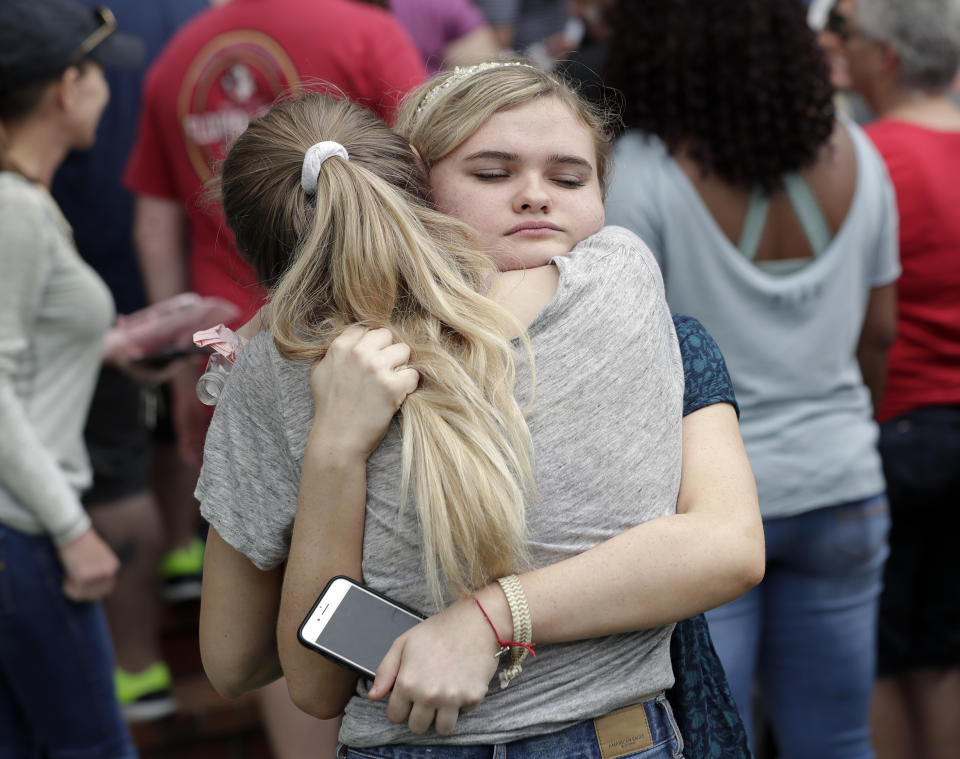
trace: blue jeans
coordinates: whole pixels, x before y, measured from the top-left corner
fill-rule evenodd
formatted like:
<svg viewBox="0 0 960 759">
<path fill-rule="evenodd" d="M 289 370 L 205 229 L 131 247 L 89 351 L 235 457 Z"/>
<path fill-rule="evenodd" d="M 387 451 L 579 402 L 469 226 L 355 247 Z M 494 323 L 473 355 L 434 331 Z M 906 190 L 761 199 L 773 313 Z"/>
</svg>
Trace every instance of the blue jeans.
<svg viewBox="0 0 960 759">
<path fill-rule="evenodd" d="M 869 737 L 869 707 L 876 666 L 876 632 L 878 603 L 890 521 L 886 498 L 882 495 L 860 501 L 815 510 L 795 516 L 764 521 L 768 567 L 762 583 L 740 598 L 707 613 L 709 628 L 749 735 L 753 742 L 753 685 L 758 682 L 764 708 L 769 713 L 781 758 L 864 759 L 874 756 Z"/>
<path fill-rule="evenodd" d="M 134 759 L 137 755 L 114 695 L 112 647 L 103 611 L 99 603 L 71 603 L 62 593 L 63 571 L 50 538 L 42 535 L 28 535 L 0 524 L 0 758 L 11 759 Z"/>
<path fill-rule="evenodd" d="M 588 720 L 553 733 L 496 745 L 442 746 L 391 745 L 372 748 L 352 748 L 341 746 L 338 756 L 342 759 L 602 759 L 682 759 L 683 744 L 666 697 L 662 693 L 636 706 L 618 710 L 596 720 Z M 643 736 L 632 747 L 623 738 Z M 601 743 L 607 750 L 601 755 Z"/>
</svg>

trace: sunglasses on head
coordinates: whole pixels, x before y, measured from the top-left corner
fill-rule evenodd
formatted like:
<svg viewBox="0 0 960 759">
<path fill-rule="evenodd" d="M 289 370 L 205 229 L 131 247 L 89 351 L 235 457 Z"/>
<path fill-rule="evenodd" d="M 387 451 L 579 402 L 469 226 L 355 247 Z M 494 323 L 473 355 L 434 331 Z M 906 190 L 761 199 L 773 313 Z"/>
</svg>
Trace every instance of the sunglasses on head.
<svg viewBox="0 0 960 759">
<path fill-rule="evenodd" d="M 108 7 L 100 6 L 92 9 L 92 13 L 98 25 L 96 29 L 81 42 L 77 49 L 71 57 L 71 63 L 78 63 L 91 54 L 93 50 L 117 30 L 117 23 L 113 13 Z"/>
</svg>

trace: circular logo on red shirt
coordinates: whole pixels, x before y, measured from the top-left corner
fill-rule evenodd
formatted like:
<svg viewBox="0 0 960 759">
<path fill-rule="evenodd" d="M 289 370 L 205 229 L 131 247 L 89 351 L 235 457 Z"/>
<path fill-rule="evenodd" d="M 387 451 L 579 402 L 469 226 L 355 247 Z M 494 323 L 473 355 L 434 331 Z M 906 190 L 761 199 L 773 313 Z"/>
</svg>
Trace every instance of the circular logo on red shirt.
<svg viewBox="0 0 960 759">
<path fill-rule="evenodd" d="M 217 36 L 200 50 L 187 72 L 180 90 L 177 108 L 178 120 L 183 131 L 188 155 L 197 174 L 204 182 L 213 176 L 212 167 L 225 157 L 234 139 L 242 133 L 250 121 L 264 114 L 281 96 L 300 94 L 302 86 L 298 73 L 291 59 L 277 42 L 263 33 L 252 30 L 238 30 Z"/>
</svg>

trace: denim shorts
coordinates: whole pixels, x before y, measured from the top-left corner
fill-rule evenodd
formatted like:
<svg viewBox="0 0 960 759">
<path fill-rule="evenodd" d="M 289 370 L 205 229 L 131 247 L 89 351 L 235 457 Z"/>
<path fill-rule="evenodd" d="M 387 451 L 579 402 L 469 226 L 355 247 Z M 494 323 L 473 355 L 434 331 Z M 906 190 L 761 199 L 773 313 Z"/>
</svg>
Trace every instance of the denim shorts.
<svg viewBox="0 0 960 759">
<path fill-rule="evenodd" d="M 51 539 L 45 535 L 28 535 L 0 524 L 0 758 L 9 759 L 135 759 L 137 754 L 115 698 L 111 642 L 102 607 L 96 603 L 74 603 L 62 593 L 63 572 Z"/>
<path fill-rule="evenodd" d="M 618 709 L 602 717 L 577 723 L 560 731 L 495 745 L 442 745 L 422 746 L 398 744 L 371 748 L 350 748 L 342 745 L 338 752 L 339 759 L 682 759 L 683 743 L 670 706 L 665 694 L 661 693 L 640 703 Z"/>
</svg>

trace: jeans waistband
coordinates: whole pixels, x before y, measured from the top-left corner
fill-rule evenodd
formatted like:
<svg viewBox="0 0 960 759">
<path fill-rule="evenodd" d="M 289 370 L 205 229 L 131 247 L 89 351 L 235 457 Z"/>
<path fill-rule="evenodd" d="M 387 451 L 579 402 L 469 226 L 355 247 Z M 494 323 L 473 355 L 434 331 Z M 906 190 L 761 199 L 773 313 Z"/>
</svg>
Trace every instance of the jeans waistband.
<svg viewBox="0 0 960 759">
<path fill-rule="evenodd" d="M 416 759 L 432 757 L 438 759 L 524 759 L 528 757 L 555 757 L 559 759 L 591 757 L 606 759 L 619 759 L 656 746 L 665 746 L 675 741 L 669 756 L 682 756 L 683 744 L 671 707 L 664 693 L 660 692 L 596 718 L 583 721 L 558 731 L 495 745 L 409 745 L 397 744 L 366 749 L 341 746 L 337 756 L 361 759 Z"/>
</svg>

